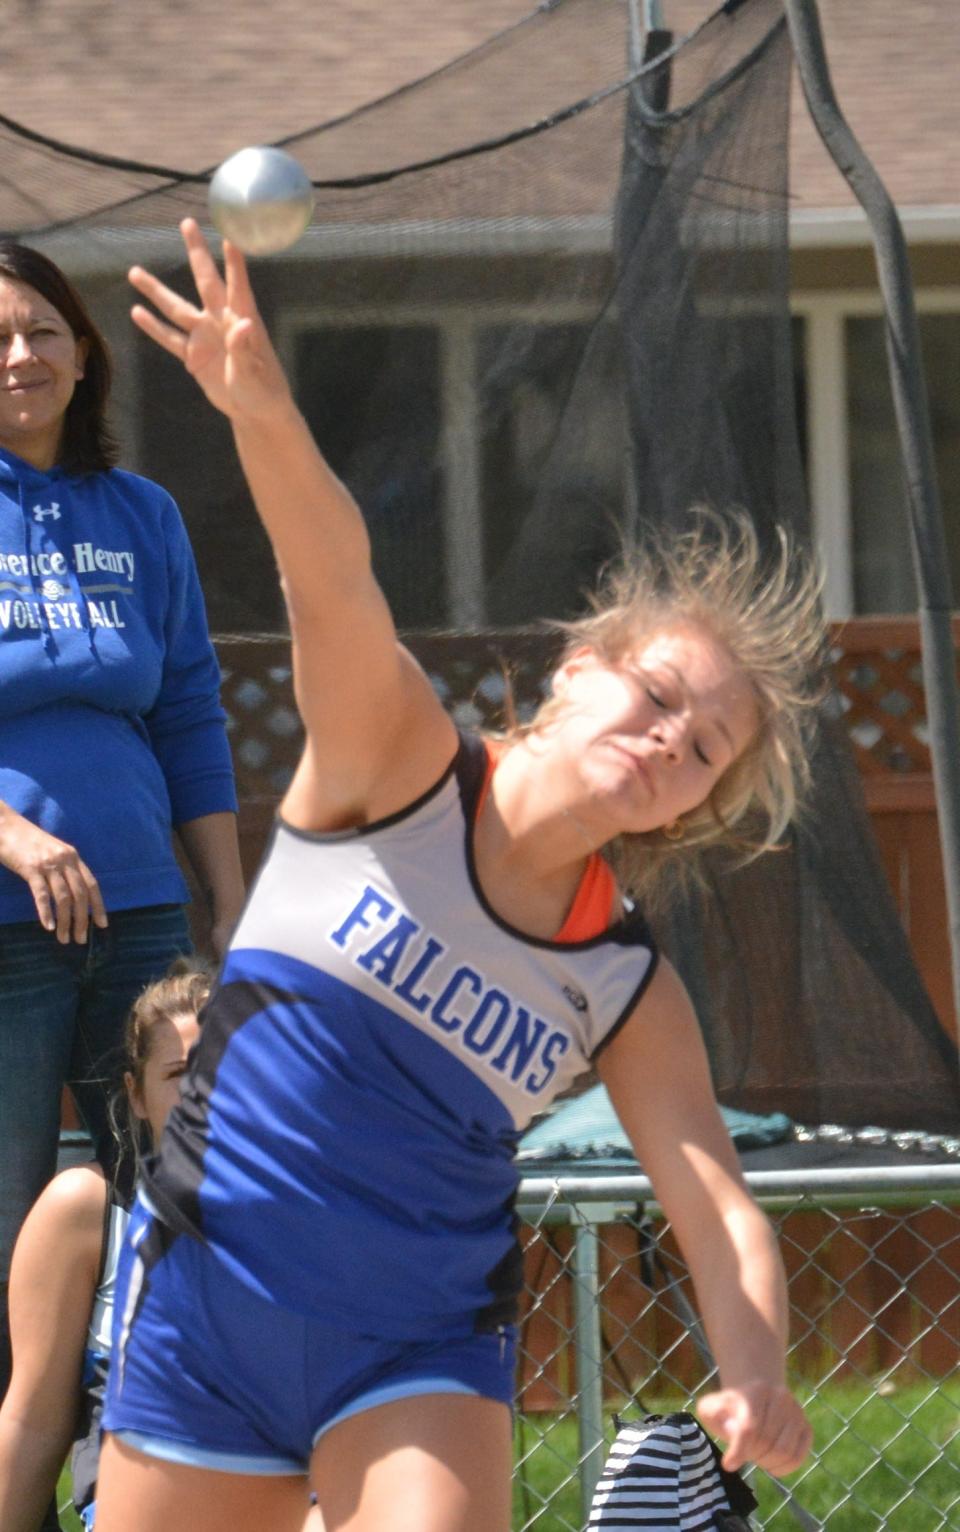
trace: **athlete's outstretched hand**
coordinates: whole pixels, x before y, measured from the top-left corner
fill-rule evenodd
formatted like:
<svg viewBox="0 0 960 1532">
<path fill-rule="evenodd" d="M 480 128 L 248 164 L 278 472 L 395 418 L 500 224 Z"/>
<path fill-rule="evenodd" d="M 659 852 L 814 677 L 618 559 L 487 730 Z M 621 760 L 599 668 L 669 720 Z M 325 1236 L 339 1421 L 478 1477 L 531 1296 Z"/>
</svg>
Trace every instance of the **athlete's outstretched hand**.
<svg viewBox="0 0 960 1532">
<path fill-rule="evenodd" d="M 287 381 L 258 311 L 241 251 L 224 240 L 224 276 L 220 273 L 196 221 L 187 218 L 180 225 L 200 305 L 185 300 L 145 269 L 135 265 L 129 272 L 130 282 L 164 317 L 138 304 L 132 308 L 132 320 L 143 332 L 177 358 L 200 385 L 210 402 L 230 418 L 263 418 L 291 404 Z"/>
<path fill-rule="evenodd" d="M 791 1473 L 802 1465 L 812 1446 L 812 1430 L 800 1404 L 786 1387 L 757 1382 L 737 1388 L 722 1389 L 702 1397 L 697 1406 L 697 1412 L 706 1430 L 727 1443 L 722 1461 L 725 1468 L 734 1471 L 750 1461 L 776 1475 Z"/>
</svg>

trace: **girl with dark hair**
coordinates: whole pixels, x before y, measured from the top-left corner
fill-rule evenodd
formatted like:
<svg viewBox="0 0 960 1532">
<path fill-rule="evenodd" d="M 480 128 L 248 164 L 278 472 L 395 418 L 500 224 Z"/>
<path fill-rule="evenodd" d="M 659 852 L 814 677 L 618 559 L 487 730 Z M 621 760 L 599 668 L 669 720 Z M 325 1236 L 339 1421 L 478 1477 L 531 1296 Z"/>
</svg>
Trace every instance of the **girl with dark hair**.
<svg viewBox="0 0 960 1532">
<path fill-rule="evenodd" d="M 5 1315 L 8 1262 L 18 1228 L 55 1167 L 62 1087 L 68 1083 L 99 1152 L 109 1152 L 103 1075 L 133 997 L 191 946 L 184 910 L 188 892 L 173 847 L 173 826 L 210 904 L 214 947 L 221 952 L 242 901 L 233 774 L 219 694 L 220 678 L 188 537 L 175 503 L 159 486 L 113 466 L 117 452 L 104 416 L 111 381 L 107 347 L 74 288 L 55 264 L 36 250 L 0 242 L 0 1118 L 4 1139 L 0 1168 L 0 1398 L 10 1374 Z"/>
<path fill-rule="evenodd" d="M 39 252 L 14 242 L 0 242 L 0 280 L 33 289 L 57 314 L 70 333 L 82 363 L 76 370 L 74 387 L 64 413 L 57 443 L 57 461 L 60 467 L 76 473 L 90 473 L 115 467 L 119 452 L 105 415 L 112 382 L 112 366 L 106 343 L 91 318 L 79 293 L 55 264 Z M 47 344 L 57 345 L 52 333 Z M 42 345 L 42 332 L 34 331 Z"/>
</svg>

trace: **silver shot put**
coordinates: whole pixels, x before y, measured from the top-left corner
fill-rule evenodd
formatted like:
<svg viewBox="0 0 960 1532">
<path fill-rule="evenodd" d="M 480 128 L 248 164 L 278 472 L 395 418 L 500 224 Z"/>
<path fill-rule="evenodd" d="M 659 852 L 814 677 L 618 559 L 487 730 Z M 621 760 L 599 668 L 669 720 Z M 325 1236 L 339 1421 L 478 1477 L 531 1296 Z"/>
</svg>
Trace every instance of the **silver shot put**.
<svg viewBox="0 0 960 1532">
<path fill-rule="evenodd" d="M 259 146 L 243 148 L 222 163 L 213 176 L 209 189 L 209 204 L 212 220 L 219 233 L 247 254 L 258 255 L 278 252 L 294 244 L 303 234 L 311 220 L 314 204 L 313 188 L 302 166 L 290 155 L 276 148 Z"/>
</svg>

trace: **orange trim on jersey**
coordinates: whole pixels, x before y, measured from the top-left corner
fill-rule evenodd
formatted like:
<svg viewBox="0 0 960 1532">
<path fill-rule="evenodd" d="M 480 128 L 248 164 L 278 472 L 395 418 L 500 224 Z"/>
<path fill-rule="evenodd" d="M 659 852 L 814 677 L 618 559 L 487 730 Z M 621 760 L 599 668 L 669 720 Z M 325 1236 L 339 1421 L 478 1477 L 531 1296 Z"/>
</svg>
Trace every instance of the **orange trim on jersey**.
<svg viewBox="0 0 960 1532">
<path fill-rule="evenodd" d="M 610 866 L 599 853 L 593 852 L 590 857 L 568 913 L 554 940 L 562 943 L 584 941 L 602 934 L 612 925 L 617 898 L 617 888 Z"/>
<path fill-rule="evenodd" d="M 616 883 L 609 865 L 597 851 L 590 855 L 570 908 L 559 930 L 553 938 L 557 942 L 570 943 L 588 940 L 604 933 L 613 922 L 617 899 Z M 496 742 L 483 738 L 487 754 L 487 768 L 477 800 L 475 822 L 479 817 L 488 795 L 499 752 Z"/>
</svg>

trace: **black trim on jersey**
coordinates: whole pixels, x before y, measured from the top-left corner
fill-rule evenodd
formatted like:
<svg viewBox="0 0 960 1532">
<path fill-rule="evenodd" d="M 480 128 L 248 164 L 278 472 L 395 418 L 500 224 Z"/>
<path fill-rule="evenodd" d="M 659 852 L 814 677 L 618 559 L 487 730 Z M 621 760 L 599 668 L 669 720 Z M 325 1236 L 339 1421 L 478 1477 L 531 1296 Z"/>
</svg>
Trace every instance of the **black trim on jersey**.
<svg viewBox="0 0 960 1532">
<path fill-rule="evenodd" d="M 131 1329 L 149 1288 L 149 1277 L 152 1270 L 172 1247 L 179 1234 L 158 1217 L 152 1217 L 150 1228 L 136 1247 L 136 1253 L 143 1267 L 144 1277 L 130 1324 Z"/>
<path fill-rule="evenodd" d="M 517 1322 L 519 1310 L 519 1298 L 523 1285 L 524 1271 L 523 1256 L 519 1236 L 520 1220 L 515 1211 L 516 1192 L 509 1200 L 505 1210 L 510 1216 L 511 1245 L 502 1257 L 486 1275 L 485 1282 L 494 1295 L 490 1303 L 475 1312 L 474 1333 L 490 1333 Z"/>
<path fill-rule="evenodd" d="M 578 952 L 611 943 L 621 946 L 644 946 L 649 950 L 654 966 L 656 961 L 657 947 L 649 928 L 639 911 L 628 912 L 617 922 L 595 936 L 577 941 L 561 941 L 533 936 L 510 924 L 493 909 L 485 895 L 476 870 L 473 845 L 477 804 L 487 769 L 486 747 L 481 736 L 460 733 L 461 747 L 454 761 L 465 823 L 465 855 L 468 874 L 472 889 L 482 909 L 497 926 L 510 936 L 530 946 L 561 952 Z"/>
<path fill-rule="evenodd" d="M 170 1114 L 165 1131 L 162 1156 L 153 1156 L 143 1176 L 145 1194 L 156 1216 L 138 1251 L 146 1273 L 137 1311 L 146 1293 L 150 1270 L 181 1234 L 204 1242 L 199 1190 L 203 1177 L 209 1108 L 219 1064 L 233 1035 L 249 1020 L 277 1002 L 294 1003 L 305 998 L 292 991 L 264 981 L 236 980 L 220 986 L 205 1009 L 205 1020 L 181 1101 Z M 523 1275 L 523 1264 L 514 1191 L 505 1208 L 511 1216 L 512 1245 L 484 1278 L 492 1299 L 475 1313 L 474 1329 L 478 1333 L 494 1332 L 516 1320 Z"/>
<path fill-rule="evenodd" d="M 169 1117 L 165 1130 L 162 1156 L 154 1155 L 145 1167 L 144 1189 L 160 1220 L 174 1233 L 183 1233 L 203 1242 L 202 1211 L 198 1192 L 203 1181 L 209 1110 L 219 1066 L 231 1038 L 246 1022 L 276 1003 L 294 1003 L 303 998 L 294 992 L 264 981 L 238 980 L 219 985 L 204 1010 L 204 1023 L 180 1101 Z"/>
<path fill-rule="evenodd" d="M 322 832 L 305 830 L 289 823 L 278 810 L 275 821 L 275 826 L 283 829 L 296 838 L 314 843 L 333 844 L 367 837 L 394 825 L 415 813 L 441 791 L 454 771 L 459 755 L 459 750 L 451 760 L 438 780 L 410 803 L 391 814 L 365 824 L 340 830 Z"/>
<path fill-rule="evenodd" d="M 653 943 L 650 948 L 651 954 L 651 961 L 643 977 L 619 1015 L 589 1055 L 591 1064 L 630 1018 L 646 991 L 658 968 L 660 959 L 660 949 Z"/>
</svg>

